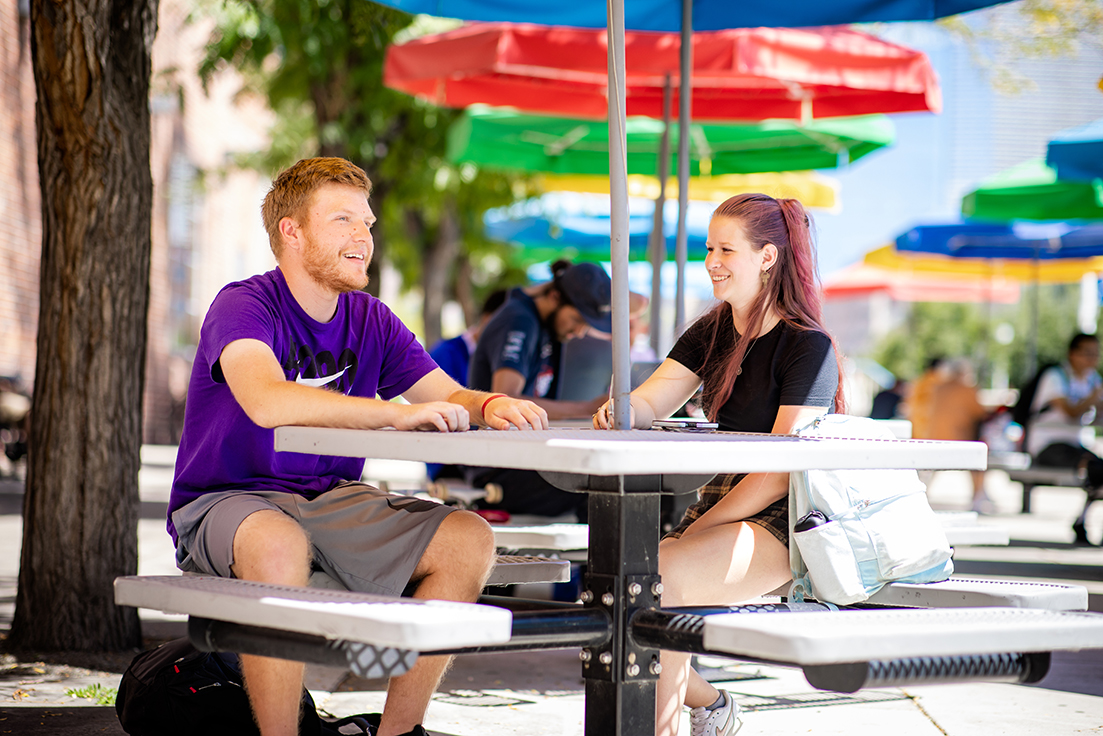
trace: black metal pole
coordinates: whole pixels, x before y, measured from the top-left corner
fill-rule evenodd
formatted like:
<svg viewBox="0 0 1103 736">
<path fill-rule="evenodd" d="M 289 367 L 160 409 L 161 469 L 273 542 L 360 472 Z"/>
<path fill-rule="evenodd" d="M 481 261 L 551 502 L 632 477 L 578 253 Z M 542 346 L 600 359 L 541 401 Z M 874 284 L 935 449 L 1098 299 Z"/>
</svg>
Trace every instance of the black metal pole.
<svg viewBox="0 0 1103 736">
<path fill-rule="evenodd" d="M 622 482 L 620 492 L 592 492 L 589 498 L 589 527 L 602 529 L 602 534 L 591 536 L 582 600 L 586 608 L 606 611 L 612 618 L 612 637 L 608 644 L 585 648 L 582 653 L 586 691 L 585 736 L 650 736 L 654 733 L 656 684 L 660 669 L 658 649 L 639 645 L 629 637 L 629 621 L 638 610 L 656 607 L 661 593 L 658 574 L 658 543 L 659 493 L 625 493 Z"/>
</svg>

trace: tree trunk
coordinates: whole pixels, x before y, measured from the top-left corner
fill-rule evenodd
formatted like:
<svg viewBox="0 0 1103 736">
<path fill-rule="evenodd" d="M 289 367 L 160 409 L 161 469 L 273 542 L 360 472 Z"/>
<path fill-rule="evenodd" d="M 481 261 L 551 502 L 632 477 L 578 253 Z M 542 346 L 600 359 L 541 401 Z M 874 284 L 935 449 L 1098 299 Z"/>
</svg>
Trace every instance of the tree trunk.
<svg viewBox="0 0 1103 736">
<path fill-rule="evenodd" d="M 24 514 L 23 542 L 16 607 L 9 643 L 16 650 L 109 650 L 140 646 L 141 634 L 136 610 L 113 605 L 113 578 L 137 572 L 138 481 L 151 241 L 150 115 L 149 110 L 150 52 L 156 30 L 157 0 L 32 0 L 32 56 L 38 96 L 36 109 L 43 216 L 43 239 L 36 376 Z"/>
<path fill-rule="evenodd" d="M 435 237 L 429 241 L 422 266 L 423 314 L 425 345 L 430 348 L 442 338 L 442 310 L 449 291 L 450 272 L 459 249 L 459 229 L 457 219 L 450 207 L 446 206 L 442 209 Z"/>
<path fill-rule="evenodd" d="M 455 275 L 453 285 L 453 293 L 456 299 L 461 306 L 465 317 L 465 325 L 470 326 L 476 324 L 480 317 L 480 309 L 481 305 L 476 303 L 474 292 L 472 285 L 473 271 L 470 260 L 466 254 L 460 254 L 457 258 Z"/>
</svg>

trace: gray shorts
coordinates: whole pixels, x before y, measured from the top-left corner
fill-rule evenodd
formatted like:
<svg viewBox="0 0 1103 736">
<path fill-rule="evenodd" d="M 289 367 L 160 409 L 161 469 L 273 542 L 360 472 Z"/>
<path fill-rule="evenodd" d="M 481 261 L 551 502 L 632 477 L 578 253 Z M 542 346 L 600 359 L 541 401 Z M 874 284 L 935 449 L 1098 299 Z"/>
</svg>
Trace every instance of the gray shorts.
<svg viewBox="0 0 1103 736">
<path fill-rule="evenodd" d="M 455 509 L 445 505 L 412 497 L 388 494 L 362 483 L 347 483 L 336 487 L 312 500 L 291 493 L 275 491 L 231 491 L 208 493 L 176 511 L 171 515 L 179 538 L 176 552 L 177 566 L 184 571 L 233 578 L 233 541 L 237 528 L 248 515 L 260 510 L 280 510 L 296 520 L 308 534 L 312 546 L 314 566 L 340 581 L 350 591 L 397 596 L 403 592 L 424 552 L 444 518 Z"/>
</svg>

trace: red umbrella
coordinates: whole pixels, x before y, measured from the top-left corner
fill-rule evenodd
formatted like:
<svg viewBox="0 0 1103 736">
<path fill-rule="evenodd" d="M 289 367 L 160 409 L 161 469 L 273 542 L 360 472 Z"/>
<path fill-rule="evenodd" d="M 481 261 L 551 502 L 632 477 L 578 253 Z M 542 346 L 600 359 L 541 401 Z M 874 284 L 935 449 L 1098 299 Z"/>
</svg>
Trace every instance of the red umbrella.
<svg viewBox="0 0 1103 736">
<path fill-rule="evenodd" d="M 898 301 L 921 302 L 984 302 L 1010 304 L 1019 301 L 1019 285 L 1012 281 L 979 277 L 938 275 L 903 272 L 860 263 L 851 266 L 824 279 L 823 284 L 823 299 L 830 301 L 864 297 L 876 293 L 884 293 Z"/>
<path fill-rule="evenodd" d="M 694 33 L 693 38 L 693 119 L 702 120 L 804 119 L 912 111 L 940 111 L 941 99 L 937 78 L 925 54 L 844 26 L 800 29 L 756 28 Z M 477 103 L 514 107 L 529 112 L 604 118 L 608 115 L 607 31 L 506 23 L 474 23 L 446 33 L 427 36 L 389 48 L 384 69 L 384 84 L 446 107 L 463 107 Z M 663 88 L 679 74 L 680 36 L 675 33 L 625 32 L 627 114 L 663 118 Z"/>
</svg>

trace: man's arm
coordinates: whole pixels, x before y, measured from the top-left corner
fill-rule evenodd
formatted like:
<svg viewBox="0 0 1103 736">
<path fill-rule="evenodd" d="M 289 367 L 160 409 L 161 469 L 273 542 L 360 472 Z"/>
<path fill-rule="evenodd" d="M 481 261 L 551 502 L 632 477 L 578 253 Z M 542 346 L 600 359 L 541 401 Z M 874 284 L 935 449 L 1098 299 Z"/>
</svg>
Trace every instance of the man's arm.
<svg viewBox="0 0 1103 736">
<path fill-rule="evenodd" d="M 604 395 L 600 395 L 589 401 L 563 401 L 532 397 L 524 397 L 544 410 L 548 418 L 553 420 L 560 419 L 570 419 L 589 418 L 609 397 Z M 510 368 L 499 368 L 492 376 L 492 393 L 499 393 L 518 398 L 522 397 L 526 378 L 519 372 Z"/>
<path fill-rule="evenodd" d="M 481 392 L 462 387 L 442 370 L 438 368 L 430 372 L 404 393 L 404 397 L 413 402 L 444 400 L 462 406 L 475 423 L 497 429 L 508 429 L 511 425 L 523 429 L 546 429 L 548 425 L 548 414 L 533 401 L 515 398 L 509 395 L 495 396 L 506 392 Z"/>
<path fill-rule="evenodd" d="M 471 424 L 465 406 L 443 400 L 407 405 L 370 398 L 347 396 L 321 388 L 306 386 L 287 380 L 271 348 L 260 340 L 242 339 L 230 343 L 222 351 L 219 362 L 226 381 L 234 397 L 250 419 L 260 426 L 268 428 L 286 425 L 373 429 L 388 427 L 407 430 L 420 429 L 436 429 L 444 432 L 467 430 Z"/>
</svg>

